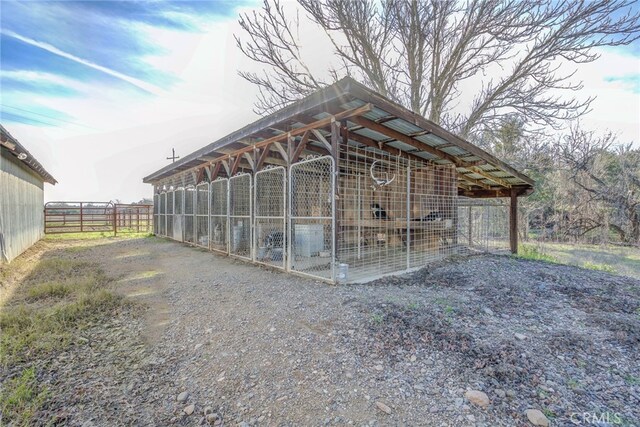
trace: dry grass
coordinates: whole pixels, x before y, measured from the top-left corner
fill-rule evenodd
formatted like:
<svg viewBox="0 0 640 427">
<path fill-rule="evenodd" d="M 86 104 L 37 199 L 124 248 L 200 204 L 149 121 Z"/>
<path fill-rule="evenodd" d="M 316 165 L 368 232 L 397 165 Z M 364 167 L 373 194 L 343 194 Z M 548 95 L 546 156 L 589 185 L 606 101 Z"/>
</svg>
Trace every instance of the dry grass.
<svg viewBox="0 0 640 427">
<path fill-rule="evenodd" d="M 11 298 L 5 302 L 0 313 L 0 363 L 5 372 L 12 372 L 12 378 L 3 378 L 4 385 L 0 399 L 0 407 L 2 411 L 2 422 L 11 425 L 29 425 L 34 415 L 46 400 L 46 390 L 39 389 L 34 363 L 72 344 L 83 345 L 75 340 L 78 332 L 90 324 L 111 317 L 128 304 L 122 297 L 113 291 L 114 281 L 103 272 L 96 264 L 64 258 L 65 251 L 58 251 L 59 256 L 43 256 L 32 269 L 24 269 L 24 263 L 19 259 L 3 268 L 3 274 L 17 282 Z"/>
</svg>

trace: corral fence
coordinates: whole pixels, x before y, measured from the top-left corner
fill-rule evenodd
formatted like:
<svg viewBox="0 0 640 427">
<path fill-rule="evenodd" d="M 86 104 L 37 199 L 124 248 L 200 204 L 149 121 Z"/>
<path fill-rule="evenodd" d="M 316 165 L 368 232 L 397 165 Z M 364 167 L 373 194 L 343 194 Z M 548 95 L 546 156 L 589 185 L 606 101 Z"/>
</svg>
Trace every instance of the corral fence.
<svg viewBox="0 0 640 427">
<path fill-rule="evenodd" d="M 44 211 L 44 230 L 46 234 L 96 232 L 123 233 L 149 233 L 153 231 L 153 205 L 139 204 L 122 204 L 110 202 L 73 202 L 53 201 L 45 204 Z"/>
</svg>

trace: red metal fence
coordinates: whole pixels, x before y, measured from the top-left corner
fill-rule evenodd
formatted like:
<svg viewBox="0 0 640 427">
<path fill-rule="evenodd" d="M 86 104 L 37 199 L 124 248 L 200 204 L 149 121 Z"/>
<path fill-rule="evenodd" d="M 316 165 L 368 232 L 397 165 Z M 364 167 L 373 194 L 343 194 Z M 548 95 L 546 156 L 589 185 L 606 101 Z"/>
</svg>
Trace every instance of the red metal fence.
<svg viewBox="0 0 640 427">
<path fill-rule="evenodd" d="M 46 202 L 44 212 L 44 230 L 46 234 L 67 233 L 99 232 L 122 233 L 153 232 L 153 205 L 123 204 L 118 204 L 110 202 L 57 202 Z"/>
</svg>

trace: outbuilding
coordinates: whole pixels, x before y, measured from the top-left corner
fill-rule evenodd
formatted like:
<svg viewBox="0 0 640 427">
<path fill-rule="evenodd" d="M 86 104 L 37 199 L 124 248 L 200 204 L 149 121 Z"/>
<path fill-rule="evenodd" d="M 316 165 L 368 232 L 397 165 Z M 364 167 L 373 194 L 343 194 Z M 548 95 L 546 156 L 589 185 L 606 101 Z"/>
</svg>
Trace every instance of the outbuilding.
<svg viewBox="0 0 640 427">
<path fill-rule="evenodd" d="M 154 184 L 155 234 L 255 262 L 332 282 L 366 281 L 383 275 L 421 268 L 428 262 L 449 256 L 494 248 L 517 250 L 517 198 L 533 192 L 533 180 L 487 152 L 349 78 L 345 78 L 188 155 L 144 178 L 144 182 Z"/>
<path fill-rule="evenodd" d="M 19 255 L 44 236 L 44 183 L 55 185 L 56 181 L 20 142 L 19 142 L 0 124 L 0 263 L 9 262 Z"/>
</svg>

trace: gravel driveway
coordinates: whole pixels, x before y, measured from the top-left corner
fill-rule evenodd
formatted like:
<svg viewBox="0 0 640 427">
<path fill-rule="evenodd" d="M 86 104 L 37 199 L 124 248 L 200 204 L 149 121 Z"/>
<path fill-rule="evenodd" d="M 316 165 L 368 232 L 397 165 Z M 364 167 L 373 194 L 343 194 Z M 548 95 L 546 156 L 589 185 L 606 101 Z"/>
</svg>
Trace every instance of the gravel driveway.
<svg viewBox="0 0 640 427">
<path fill-rule="evenodd" d="M 133 312 L 86 332 L 90 345 L 75 347 L 57 357 L 52 374 L 43 380 L 58 392 L 46 415 L 68 425 L 406 425 L 461 426 L 532 425 L 524 411 L 537 408 L 552 425 L 568 425 L 592 416 L 607 417 L 612 425 L 640 425 L 640 281 L 578 268 L 492 256 L 474 257 L 442 263 L 411 275 L 384 279 L 368 285 L 332 286 L 274 271 L 169 241 L 148 238 L 113 241 L 71 252 L 68 256 L 100 262 L 108 274 L 119 278 L 118 289 L 147 307 L 141 315 Z"/>
</svg>

